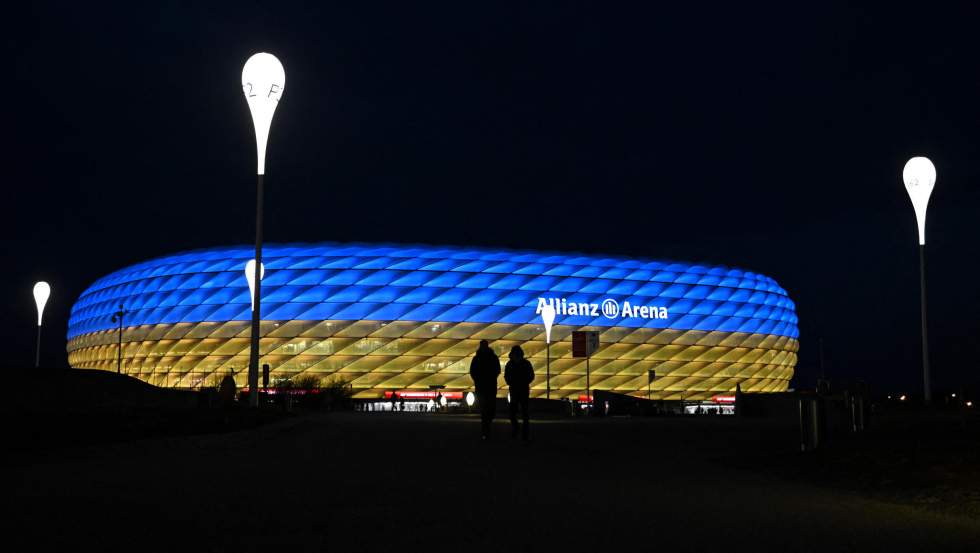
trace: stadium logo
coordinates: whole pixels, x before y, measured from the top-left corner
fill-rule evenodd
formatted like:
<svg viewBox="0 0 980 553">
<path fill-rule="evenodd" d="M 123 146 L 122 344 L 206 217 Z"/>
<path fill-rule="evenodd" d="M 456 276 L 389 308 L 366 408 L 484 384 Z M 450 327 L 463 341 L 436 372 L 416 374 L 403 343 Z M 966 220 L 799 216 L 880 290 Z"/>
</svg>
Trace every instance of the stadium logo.
<svg viewBox="0 0 980 553">
<path fill-rule="evenodd" d="M 619 318 L 632 318 L 636 317 L 645 319 L 664 320 L 670 316 L 666 307 L 633 305 L 628 301 L 623 302 L 622 307 L 615 299 L 607 298 L 600 303 L 570 302 L 565 298 L 547 298 L 539 297 L 535 314 L 540 314 L 545 305 L 551 305 L 554 309 L 556 315 L 573 315 L 595 317 L 603 316 L 611 320 Z"/>
</svg>

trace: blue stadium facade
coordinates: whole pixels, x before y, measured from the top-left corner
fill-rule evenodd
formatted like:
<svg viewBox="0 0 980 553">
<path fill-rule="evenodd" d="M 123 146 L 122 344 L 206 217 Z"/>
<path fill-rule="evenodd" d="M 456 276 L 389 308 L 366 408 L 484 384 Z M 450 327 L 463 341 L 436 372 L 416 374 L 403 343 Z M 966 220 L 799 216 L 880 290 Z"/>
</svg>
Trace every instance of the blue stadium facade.
<svg viewBox="0 0 980 553">
<path fill-rule="evenodd" d="M 544 330 L 539 311 L 546 302 L 558 310 L 552 335 L 550 388 L 553 397 L 576 397 L 586 389 L 585 359 L 571 357 L 571 333 L 575 330 L 599 330 L 601 346 L 590 360 L 591 388 L 646 396 L 648 369 L 657 370 L 652 397 L 667 399 L 703 399 L 732 392 L 739 383 L 743 391 L 785 391 L 796 362 L 798 331 L 794 304 L 773 279 L 756 273 L 727 267 L 603 256 L 424 246 L 321 244 L 266 245 L 262 293 L 261 362 L 271 365 L 273 381 L 311 375 L 348 381 L 359 397 L 377 397 L 389 390 L 426 390 L 437 384 L 449 391 L 471 390 L 467 365 L 480 339 L 487 339 L 501 355 L 517 344 L 523 347 L 537 370 L 532 395 L 543 395 L 546 387 Z M 229 373 L 244 386 L 248 364 L 250 304 L 244 265 L 254 254 L 249 246 L 192 251 L 159 258 L 114 272 L 91 285 L 73 306 L 68 333 L 69 362 L 74 367 L 116 370 L 118 327 L 111 317 L 121 304 L 125 310 L 122 371 L 159 386 L 190 388 L 212 385 Z"/>
</svg>

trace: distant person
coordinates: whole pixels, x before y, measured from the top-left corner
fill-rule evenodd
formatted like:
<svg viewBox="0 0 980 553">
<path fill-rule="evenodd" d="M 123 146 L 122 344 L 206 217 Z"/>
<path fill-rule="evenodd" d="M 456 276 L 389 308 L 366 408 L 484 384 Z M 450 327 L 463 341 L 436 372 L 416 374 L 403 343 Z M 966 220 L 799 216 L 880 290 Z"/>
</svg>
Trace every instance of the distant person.
<svg viewBox="0 0 980 553">
<path fill-rule="evenodd" d="M 487 340 L 482 340 L 471 362 L 470 369 L 470 375 L 474 384 L 481 414 L 481 424 L 482 440 L 490 439 L 491 424 L 495 415 L 496 402 L 497 380 L 500 373 L 500 364 L 498 356 L 492 351 Z"/>
<path fill-rule="evenodd" d="M 521 346 L 514 345 L 511 350 L 505 369 L 505 380 L 509 387 L 510 395 L 509 413 L 512 426 L 512 438 L 516 439 L 520 430 L 523 440 L 529 440 L 529 387 L 534 378 L 533 366 L 525 357 Z M 519 426 L 517 418 L 518 408 L 522 411 L 523 425 Z"/>
<path fill-rule="evenodd" d="M 396 411 L 396 405 L 398 398 L 396 393 L 392 392 L 390 403 L 392 413 Z"/>
</svg>

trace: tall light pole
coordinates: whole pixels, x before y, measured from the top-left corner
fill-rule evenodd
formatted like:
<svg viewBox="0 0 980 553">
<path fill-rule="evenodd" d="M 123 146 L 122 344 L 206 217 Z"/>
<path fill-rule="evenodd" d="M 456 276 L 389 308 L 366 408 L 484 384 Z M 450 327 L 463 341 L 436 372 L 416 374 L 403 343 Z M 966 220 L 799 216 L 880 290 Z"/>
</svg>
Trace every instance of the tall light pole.
<svg viewBox="0 0 980 553">
<path fill-rule="evenodd" d="M 255 259 L 250 259 L 245 265 L 244 272 L 248 287 L 250 296 L 251 308 L 253 317 L 256 309 L 255 302 L 256 297 L 255 290 L 255 278 L 256 274 L 255 267 L 256 266 Z M 259 265 L 258 280 L 260 281 L 264 279 L 265 270 L 264 263 Z"/>
<path fill-rule="evenodd" d="M 246 262 L 244 271 L 250 294 L 251 302 L 251 309 L 255 311 L 255 278 L 256 274 L 255 269 L 255 260 L 253 259 Z M 258 273 L 258 277 L 260 281 L 264 278 L 265 269 L 263 264 L 261 264 L 260 269 Z"/>
<path fill-rule="evenodd" d="M 932 162 L 927 157 L 913 157 L 905 165 L 903 172 L 903 179 L 914 208 L 918 227 L 919 243 L 921 320 L 923 386 L 925 403 L 929 404 L 931 400 L 931 381 L 928 349 L 927 326 L 925 263 L 925 237 L 926 215 L 928 202 L 936 181 L 936 170 Z"/>
<path fill-rule="evenodd" d="M 552 304 L 545 304 L 541 310 L 542 321 L 545 327 L 546 341 L 546 399 L 550 399 L 550 339 L 552 326 L 556 315 L 555 310 Z"/>
<path fill-rule="evenodd" d="M 124 310 L 124 306 L 120 303 L 119 310 L 112 315 L 112 322 L 118 322 L 118 337 L 117 360 L 117 374 L 121 374 L 122 349 L 123 327 L 123 321 L 124 317 L 128 312 Z"/>
<path fill-rule="evenodd" d="M 259 272 L 262 265 L 263 209 L 265 158 L 269 132 L 275 110 L 284 92 L 285 76 L 283 66 L 275 56 L 267 53 L 258 53 L 251 56 L 246 62 L 242 71 L 242 88 L 253 120 L 257 149 L 257 170 L 256 233 L 253 280 L 250 349 L 248 380 L 250 406 L 258 407 L 258 385 L 259 343 L 261 312 L 261 276 Z"/>
<path fill-rule="evenodd" d="M 50 296 L 50 286 L 47 282 L 39 281 L 33 286 L 33 295 L 36 303 L 38 315 L 37 322 L 37 332 L 36 349 L 35 368 L 39 368 L 40 352 L 41 331 L 42 323 L 42 316 L 45 305 Z"/>
</svg>

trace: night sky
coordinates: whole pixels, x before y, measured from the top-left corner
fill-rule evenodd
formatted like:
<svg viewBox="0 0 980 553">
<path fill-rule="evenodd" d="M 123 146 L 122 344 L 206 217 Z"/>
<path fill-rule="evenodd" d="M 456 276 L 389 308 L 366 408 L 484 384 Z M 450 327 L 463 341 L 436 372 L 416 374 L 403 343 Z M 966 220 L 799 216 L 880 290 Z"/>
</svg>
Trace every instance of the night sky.
<svg viewBox="0 0 980 553">
<path fill-rule="evenodd" d="M 829 376 L 868 379 L 878 391 L 914 391 L 921 388 L 918 258 L 914 214 L 900 177 L 903 165 L 913 154 L 931 157 L 939 175 L 929 210 L 927 267 L 934 389 L 980 383 L 980 295 L 977 291 L 980 188 L 980 50 L 975 13 L 921 2 L 915 9 L 890 2 L 879 8 L 785 2 L 765 6 L 643 3 L 637 7 L 571 2 L 525 6 L 467 2 L 421 3 L 392 1 L 291 4 L 280 2 L 125 4 L 99 8 L 87 3 L 28 5 L 7 13 L 4 137 L 3 264 L 5 367 L 32 367 L 35 325 L 31 285 L 42 278 L 54 287 L 45 315 L 43 364 L 66 367 L 65 337 L 70 306 L 93 280 L 129 264 L 190 248 L 253 243 L 255 143 L 239 80 L 243 63 L 255 51 L 273 52 L 286 66 L 286 89 L 273 123 L 267 164 L 265 236 L 268 242 L 321 241 L 399 242 L 576 251 L 727 264 L 775 277 L 797 304 L 802 337 L 796 385 L 810 385 L 818 372 L 818 338 L 823 338 Z"/>
</svg>

